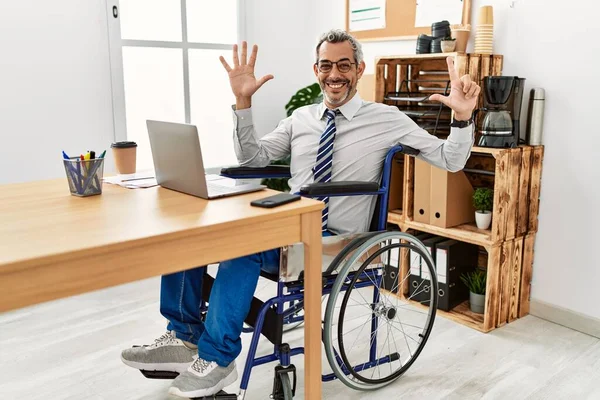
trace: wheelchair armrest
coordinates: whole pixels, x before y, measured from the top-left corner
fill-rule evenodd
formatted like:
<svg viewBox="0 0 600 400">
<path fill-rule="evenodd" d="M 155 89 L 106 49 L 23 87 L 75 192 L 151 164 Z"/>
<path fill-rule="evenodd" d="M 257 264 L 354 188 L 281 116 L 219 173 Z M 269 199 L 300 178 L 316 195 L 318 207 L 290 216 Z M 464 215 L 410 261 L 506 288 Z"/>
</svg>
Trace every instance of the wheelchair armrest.
<svg viewBox="0 0 600 400">
<path fill-rule="evenodd" d="M 265 167 L 242 167 L 244 166 L 226 167 L 222 168 L 220 174 L 232 178 L 290 178 L 290 167 L 283 165 L 270 165 Z"/>
<path fill-rule="evenodd" d="M 402 144 L 399 144 L 399 145 L 402 149 L 398 152 L 411 156 L 415 156 L 419 154 L 420 152 L 419 150 Z"/>
<path fill-rule="evenodd" d="M 369 193 L 377 192 L 379 189 L 379 184 L 376 182 L 348 181 L 343 181 L 339 182 L 315 183 L 307 185 L 301 187 L 300 192 L 301 195 L 311 196 L 326 195 L 341 195 L 346 194 Z"/>
</svg>

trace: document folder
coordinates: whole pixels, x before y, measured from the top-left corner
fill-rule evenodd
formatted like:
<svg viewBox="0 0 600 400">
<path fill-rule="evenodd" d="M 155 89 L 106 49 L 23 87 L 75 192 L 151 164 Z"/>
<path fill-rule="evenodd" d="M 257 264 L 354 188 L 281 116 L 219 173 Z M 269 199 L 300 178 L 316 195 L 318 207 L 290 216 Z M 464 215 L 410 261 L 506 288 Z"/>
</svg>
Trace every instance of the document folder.
<svg viewBox="0 0 600 400">
<path fill-rule="evenodd" d="M 477 267 L 478 257 L 478 247 L 475 245 L 455 240 L 446 240 L 435 244 L 437 274 L 438 280 L 438 309 L 449 311 L 461 303 L 469 298 L 469 291 L 460 278 L 461 274 L 467 273 Z"/>
</svg>

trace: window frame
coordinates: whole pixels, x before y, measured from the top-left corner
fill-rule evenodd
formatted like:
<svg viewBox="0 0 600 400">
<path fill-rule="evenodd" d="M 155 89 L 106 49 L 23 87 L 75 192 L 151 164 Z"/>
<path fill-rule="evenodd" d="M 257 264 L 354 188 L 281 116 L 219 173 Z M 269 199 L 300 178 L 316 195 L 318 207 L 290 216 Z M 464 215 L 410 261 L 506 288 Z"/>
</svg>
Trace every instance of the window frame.
<svg viewBox="0 0 600 400">
<path fill-rule="evenodd" d="M 216 49 L 233 50 L 233 44 L 226 44 L 195 42 L 188 42 L 187 25 L 187 0 L 181 0 L 181 17 L 182 37 L 180 42 L 168 41 L 122 39 L 120 25 L 120 7 L 119 0 L 106 0 L 106 10 L 111 81 L 113 120 L 113 133 L 114 141 L 127 141 L 126 111 L 122 47 L 176 48 L 182 50 L 185 118 L 185 123 L 191 123 L 190 94 L 189 55 L 189 49 Z M 246 36 L 246 26 L 245 22 L 246 10 L 243 0 L 235 0 L 237 4 L 237 43 L 241 42 L 242 38 Z M 206 169 L 206 173 L 214 173 L 221 168 L 215 167 Z"/>
</svg>

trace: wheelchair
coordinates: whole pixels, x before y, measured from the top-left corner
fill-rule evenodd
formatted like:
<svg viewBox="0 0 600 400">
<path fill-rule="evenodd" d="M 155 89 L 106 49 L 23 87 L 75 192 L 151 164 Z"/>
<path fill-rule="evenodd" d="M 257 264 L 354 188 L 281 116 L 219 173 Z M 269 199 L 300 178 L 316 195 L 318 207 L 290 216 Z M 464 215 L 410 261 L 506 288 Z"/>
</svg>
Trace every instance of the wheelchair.
<svg viewBox="0 0 600 400">
<path fill-rule="evenodd" d="M 409 369 L 424 348 L 433 327 L 437 306 L 437 280 L 432 257 L 421 241 L 412 235 L 394 230 L 387 230 L 387 208 L 392 164 L 397 153 L 415 155 L 419 152 L 401 145 L 389 149 L 384 161 L 380 182 L 344 182 L 314 183 L 300 189 L 300 195 L 314 198 L 340 196 L 377 196 L 369 231 L 355 234 L 323 236 L 323 250 L 322 301 L 327 300 L 322 325 L 322 340 L 332 372 L 322 376 L 322 382 L 338 379 L 350 388 L 367 391 L 378 389 L 395 381 Z M 271 275 L 261 270 L 261 276 L 278 284 L 276 296 L 264 301 L 254 297 L 243 329 L 252 336 L 238 395 L 222 393 L 210 397 L 214 399 L 244 399 L 253 367 L 278 360 L 273 381 L 272 399 L 288 400 L 294 397 L 297 380 L 295 367 L 290 358 L 304 352 L 304 347 L 291 348 L 283 339 L 286 332 L 299 326 L 303 320 L 303 243 L 281 247 L 279 275 Z M 237 179 L 285 178 L 290 176 L 289 167 L 272 165 L 263 168 L 241 167 L 222 168 L 221 175 Z M 399 259 L 401 250 L 408 253 L 411 268 L 419 264 L 420 270 L 429 272 L 430 280 L 415 282 L 408 294 L 410 268 L 400 268 L 388 275 L 386 266 Z M 206 313 L 208 300 L 214 279 L 207 271 L 204 281 L 202 313 Z M 267 355 L 255 356 L 261 334 L 273 344 L 273 352 Z"/>
</svg>

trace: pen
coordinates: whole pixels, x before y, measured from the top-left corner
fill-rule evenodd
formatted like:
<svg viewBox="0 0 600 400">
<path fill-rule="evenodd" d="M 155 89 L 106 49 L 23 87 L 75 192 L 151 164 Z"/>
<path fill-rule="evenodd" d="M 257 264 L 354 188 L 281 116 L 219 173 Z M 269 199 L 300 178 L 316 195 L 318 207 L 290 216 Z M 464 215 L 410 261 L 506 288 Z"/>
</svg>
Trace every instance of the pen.
<svg viewBox="0 0 600 400">
<path fill-rule="evenodd" d="M 80 176 L 81 180 L 81 184 L 83 185 L 83 180 L 86 174 L 85 158 L 84 155 L 80 155 L 80 160 L 79 164 L 81 165 L 82 172 Z"/>
<path fill-rule="evenodd" d="M 106 151 L 105 149 L 101 154 L 99 158 L 104 158 Z"/>
<path fill-rule="evenodd" d="M 68 155 L 63 151 L 62 152 L 63 158 L 67 160 L 68 160 L 70 159 Z"/>
<path fill-rule="evenodd" d="M 99 178 L 97 172 L 99 168 L 99 164 L 103 161 L 94 161 L 92 164 L 92 168 L 94 168 L 93 177 L 94 178 L 93 182 L 95 183 L 97 191 L 98 190 L 100 190 L 100 183 Z M 91 161 L 96 159 L 95 155 L 95 151 L 90 151 L 90 157 Z"/>
</svg>

